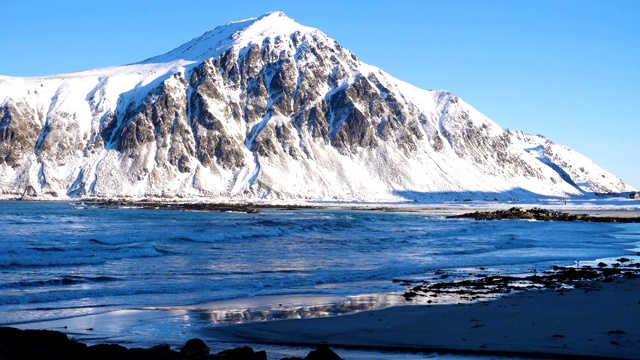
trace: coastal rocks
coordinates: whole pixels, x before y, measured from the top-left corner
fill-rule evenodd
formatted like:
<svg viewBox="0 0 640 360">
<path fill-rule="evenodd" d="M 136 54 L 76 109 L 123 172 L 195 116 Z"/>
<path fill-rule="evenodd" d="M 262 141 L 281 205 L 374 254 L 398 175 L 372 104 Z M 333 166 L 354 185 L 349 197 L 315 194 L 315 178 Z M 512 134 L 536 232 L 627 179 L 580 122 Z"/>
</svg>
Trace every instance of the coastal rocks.
<svg viewBox="0 0 640 360">
<path fill-rule="evenodd" d="M 57 355 L 55 358 L 60 360 L 64 359 L 91 360 L 105 359 L 103 360 L 111 359 L 132 360 L 135 358 L 129 352 L 129 350 L 123 346 L 116 344 L 97 344 L 72 352 L 69 357 L 61 356 Z"/>
<path fill-rule="evenodd" d="M 296 357 L 292 357 L 281 359 L 282 360 L 341 360 L 343 359 L 339 356 L 328 347 L 323 345 L 312 351 L 304 358 Z"/>
<path fill-rule="evenodd" d="M 517 291 L 537 289 L 549 289 L 556 290 L 568 288 L 581 288 L 587 291 L 594 285 L 593 281 L 611 282 L 616 278 L 637 278 L 640 274 L 640 263 L 628 263 L 623 266 L 619 263 L 610 265 L 600 262 L 597 267 L 586 266 L 576 267 L 553 266 L 551 270 L 527 276 L 506 276 L 502 275 L 490 276 L 479 274 L 475 278 L 455 281 L 430 283 L 426 281 L 393 280 L 406 286 L 414 285 L 404 292 L 403 296 L 406 301 L 411 301 L 418 297 L 424 297 L 434 299 L 438 297 L 456 295 L 460 300 L 473 301 L 495 297 Z"/>
<path fill-rule="evenodd" d="M 558 211 L 539 208 L 527 209 L 515 207 L 506 210 L 500 210 L 485 212 L 475 211 L 477 212 L 450 216 L 447 218 L 460 219 L 464 218 L 478 220 L 511 220 L 515 219 L 526 220 L 553 221 L 580 221 L 591 222 L 614 223 L 636 223 L 640 222 L 640 217 L 623 217 L 601 216 L 593 216 L 585 214 L 572 214 Z"/>
<path fill-rule="evenodd" d="M 216 358 L 223 360 L 267 360 L 267 355 L 265 351 L 260 351 L 256 352 L 250 347 L 244 346 L 246 347 L 241 347 L 222 351 L 218 353 Z"/>
<path fill-rule="evenodd" d="M 267 355 L 265 351 L 255 351 L 249 347 L 241 347 L 222 351 L 216 354 L 210 354 L 210 348 L 200 339 L 189 339 L 179 352 L 172 350 L 169 345 L 160 345 L 145 349 L 141 348 L 127 348 L 117 344 L 99 344 L 90 346 L 70 339 L 62 332 L 47 330 L 24 330 L 8 327 L 0 327 L 0 360 L 44 359 L 49 360 L 99 360 L 103 359 L 136 360 L 211 359 L 228 360 L 267 360 Z M 305 360 L 343 360 L 337 354 L 324 345 L 309 353 Z"/>
<path fill-rule="evenodd" d="M 0 359 L 4 360 L 37 358 L 44 359 L 71 359 L 73 355 L 86 349 L 87 345 L 68 339 L 66 334 L 60 332 L 47 330 L 22 330 L 6 327 L 0 327 Z"/>
<path fill-rule="evenodd" d="M 341 360 L 341 357 L 339 356 L 328 347 L 326 346 L 320 346 L 319 348 L 315 350 L 310 352 L 304 360 Z"/>
<path fill-rule="evenodd" d="M 200 339 L 197 338 L 188 340 L 184 347 L 180 350 L 180 354 L 187 358 L 197 358 L 205 356 L 209 354 L 210 348 Z"/>
</svg>

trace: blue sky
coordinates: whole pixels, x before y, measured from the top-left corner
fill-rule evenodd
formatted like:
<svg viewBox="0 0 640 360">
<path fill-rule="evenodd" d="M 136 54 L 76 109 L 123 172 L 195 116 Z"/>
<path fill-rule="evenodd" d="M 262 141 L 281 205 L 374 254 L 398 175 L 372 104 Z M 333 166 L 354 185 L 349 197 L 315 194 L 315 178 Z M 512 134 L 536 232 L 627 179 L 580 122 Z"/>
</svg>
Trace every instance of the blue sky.
<svg viewBox="0 0 640 360">
<path fill-rule="evenodd" d="M 14 76 L 37 76 L 131 63 L 168 51 L 217 26 L 232 21 L 255 17 L 279 9 L 301 24 L 318 28 L 356 54 L 362 61 L 379 67 L 394 76 L 422 88 L 452 91 L 503 127 L 544 135 L 555 142 L 573 148 L 640 189 L 640 123 L 638 107 L 640 103 L 640 1 L 545 0 L 357 1 L 218 1 L 210 0 L 161 1 L 44 1 L 4 0 L 1 5 L 0 38 L 2 42 L 0 74 Z"/>
</svg>

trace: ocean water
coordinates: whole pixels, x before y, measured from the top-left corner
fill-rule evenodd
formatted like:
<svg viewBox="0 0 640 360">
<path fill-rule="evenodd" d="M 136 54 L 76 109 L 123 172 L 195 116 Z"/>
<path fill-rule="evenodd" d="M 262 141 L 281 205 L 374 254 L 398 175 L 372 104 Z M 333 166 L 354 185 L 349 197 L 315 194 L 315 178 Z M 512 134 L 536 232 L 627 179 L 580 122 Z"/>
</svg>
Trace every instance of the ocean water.
<svg viewBox="0 0 640 360">
<path fill-rule="evenodd" d="M 393 279 L 439 279 L 444 272 L 450 278 L 460 274 L 487 272 L 520 274 L 549 269 L 553 265 L 567 265 L 636 254 L 640 245 L 640 225 L 517 221 L 489 221 L 453 220 L 439 214 L 336 210 L 293 210 L 265 209 L 257 214 L 214 212 L 106 208 L 58 202 L 0 202 L 0 325 L 62 327 L 86 341 L 118 340 L 133 344 L 156 343 L 158 338 L 180 341 L 206 326 L 222 326 L 228 323 L 332 315 L 405 303 L 400 294 L 405 288 Z"/>
</svg>

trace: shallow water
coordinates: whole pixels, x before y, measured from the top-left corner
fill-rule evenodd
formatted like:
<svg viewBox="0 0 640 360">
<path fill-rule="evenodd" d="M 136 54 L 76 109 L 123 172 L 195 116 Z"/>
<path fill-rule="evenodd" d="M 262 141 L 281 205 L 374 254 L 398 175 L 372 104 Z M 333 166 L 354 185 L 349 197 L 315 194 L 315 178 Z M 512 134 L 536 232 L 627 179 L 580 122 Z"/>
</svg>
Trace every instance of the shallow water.
<svg viewBox="0 0 640 360">
<path fill-rule="evenodd" d="M 448 277 L 477 272 L 524 273 L 548 269 L 552 264 L 564 265 L 604 258 L 635 255 L 640 243 L 640 224 L 561 223 L 557 222 L 449 220 L 438 214 L 335 210 L 263 210 L 260 214 L 103 208 L 63 203 L 0 202 L 0 325 L 37 324 L 47 320 L 49 325 L 76 324 L 78 334 L 90 339 L 118 339 L 135 343 L 143 341 L 144 337 L 181 339 L 193 329 L 232 322 L 331 315 L 398 304 L 404 301 L 397 293 L 405 289 L 392 279 L 439 279 L 443 268 Z M 79 331 L 89 321 L 91 332 Z M 135 322 L 146 317 L 153 318 L 142 325 Z M 103 318 L 101 325 L 90 325 Z M 154 328 L 153 322 L 165 328 Z"/>
</svg>

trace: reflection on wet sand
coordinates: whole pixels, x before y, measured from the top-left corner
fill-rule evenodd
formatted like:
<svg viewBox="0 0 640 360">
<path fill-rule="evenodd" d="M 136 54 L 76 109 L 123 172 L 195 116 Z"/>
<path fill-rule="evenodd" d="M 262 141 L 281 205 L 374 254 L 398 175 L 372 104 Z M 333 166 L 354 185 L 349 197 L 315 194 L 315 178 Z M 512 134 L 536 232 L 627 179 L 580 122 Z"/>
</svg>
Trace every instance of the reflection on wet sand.
<svg viewBox="0 0 640 360">
<path fill-rule="evenodd" d="M 182 311 L 193 321 L 203 325 L 220 325 L 277 320 L 316 318 L 349 314 L 364 311 L 381 309 L 396 306 L 409 305 L 402 292 L 382 293 L 367 294 L 344 298 L 339 298 L 323 296 L 315 297 L 308 296 L 256 297 L 249 302 L 245 301 L 240 301 L 236 304 L 228 302 L 214 303 L 193 307 L 167 308 L 152 308 L 156 310 Z M 414 305 L 427 305 L 461 303 L 470 302 L 469 298 L 459 294 L 445 294 L 437 299 L 417 298 L 409 304 Z M 496 297 L 492 294 L 482 299 L 473 300 L 485 300 Z M 277 302 L 286 298 L 290 303 Z"/>
</svg>

